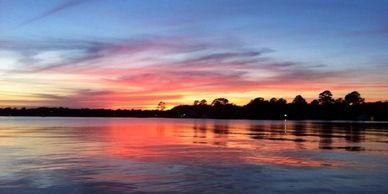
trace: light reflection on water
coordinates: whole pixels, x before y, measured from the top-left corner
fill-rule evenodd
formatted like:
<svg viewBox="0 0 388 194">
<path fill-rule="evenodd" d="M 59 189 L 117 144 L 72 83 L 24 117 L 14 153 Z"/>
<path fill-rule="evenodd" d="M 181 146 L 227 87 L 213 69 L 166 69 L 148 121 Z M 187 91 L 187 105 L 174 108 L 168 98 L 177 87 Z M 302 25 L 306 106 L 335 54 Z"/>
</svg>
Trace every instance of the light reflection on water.
<svg viewBox="0 0 388 194">
<path fill-rule="evenodd" d="M 308 193 L 314 192 L 323 193 L 363 193 L 367 192 L 384 193 L 388 188 L 385 181 L 388 177 L 388 123 L 359 123 L 337 122 L 287 121 L 286 127 L 283 121 L 206 120 L 196 119 L 138 119 L 108 118 L 57 118 L 1 117 L 0 125 L 0 194 L 54 193 L 58 194 L 117 193 L 269 193 L 289 192 Z"/>
</svg>

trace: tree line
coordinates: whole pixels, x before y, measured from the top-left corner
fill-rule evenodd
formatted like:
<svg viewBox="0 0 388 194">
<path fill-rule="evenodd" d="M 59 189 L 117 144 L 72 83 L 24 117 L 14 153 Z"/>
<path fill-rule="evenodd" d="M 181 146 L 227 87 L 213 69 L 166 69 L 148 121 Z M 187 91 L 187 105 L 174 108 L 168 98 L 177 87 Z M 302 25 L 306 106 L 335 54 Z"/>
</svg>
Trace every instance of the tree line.
<svg viewBox="0 0 388 194">
<path fill-rule="evenodd" d="M 318 98 L 313 100 L 309 103 L 300 95 L 297 95 L 289 104 L 285 98 L 272 98 L 266 101 L 263 97 L 258 97 L 252 100 L 247 105 L 239 106 L 229 102 L 229 100 L 225 98 L 216 98 L 209 105 L 206 100 L 198 100 L 194 101 L 193 105 L 183 105 L 177 106 L 169 111 L 176 117 L 205 118 L 222 118 L 245 119 L 291 119 L 298 120 L 305 119 L 328 120 L 388 120 L 388 102 L 366 102 L 359 92 L 355 91 L 349 93 L 342 98 L 334 99 L 331 91 L 325 90 L 318 95 Z"/>
<path fill-rule="evenodd" d="M 166 104 L 163 102 L 159 102 L 156 110 L 125 110 L 119 109 L 115 110 L 107 109 L 90 109 L 86 108 L 80 109 L 39 107 L 40 108 L 0 108 L 0 116 L 66 116 L 89 117 L 158 117 L 181 118 L 209 118 L 232 119 L 289 119 L 300 120 L 304 119 L 325 120 L 388 120 L 388 102 L 366 102 L 359 92 L 355 91 L 349 93 L 342 98 L 334 99 L 331 91 L 325 90 L 318 95 L 318 98 L 313 100 L 309 103 L 300 95 L 298 95 L 289 103 L 283 98 L 272 98 L 268 100 L 258 97 L 252 100 L 248 104 L 241 106 L 235 105 L 225 98 L 216 98 L 210 104 L 205 100 L 195 100 L 192 105 L 179 105 L 169 110 L 165 110 Z"/>
</svg>

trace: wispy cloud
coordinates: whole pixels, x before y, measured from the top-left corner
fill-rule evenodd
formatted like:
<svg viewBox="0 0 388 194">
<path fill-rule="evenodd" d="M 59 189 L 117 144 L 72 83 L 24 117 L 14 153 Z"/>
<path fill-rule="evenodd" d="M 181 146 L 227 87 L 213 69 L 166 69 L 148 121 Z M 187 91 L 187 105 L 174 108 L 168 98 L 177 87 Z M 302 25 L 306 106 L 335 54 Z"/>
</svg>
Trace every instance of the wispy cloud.
<svg viewBox="0 0 388 194">
<path fill-rule="evenodd" d="M 64 0 L 64 2 L 46 11 L 41 14 L 34 17 L 19 24 L 17 27 L 21 27 L 29 24 L 34 22 L 45 18 L 54 14 L 70 8 L 73 7 L 90 0 Z"/>
<path fill-rule="evenodd" d="M 158 37 L 154 36 L 119 40 L 103 40 L 99 41 L 77 40 L 29 41 L 1 41 L 0 50 L 4 50 L 19 53 L 18 58 L 20 65 L 0 79 L 0 83 L 4 85 L 11 82 L 19 84 L 21 88 L 29 88 L 37 82 L 45 87 L 38 94 L 28 97 L 18 95 L 29 102 L 32 98 L 36 99 L 33 104 L 79 107 L 93 107 L 136 108 L 153 107 L 159 100 L 165 100 L 171 105 L 185 103 L 185 100 L 199 96 L 208 96 L 217 97 L 218 95 L 232 93 L 238 98 L 248 101 L 256 96 L 248 96 L 244 93 L 252 93 L 256 94 L 262 91 L 270 91 L 275 96 L 288 97 L 283 94 L 298 91 L 316 93 L 323 89 L 330 89 L 340 91 L 350 88 L 384 90 L 387 85 L 363 84 L 363 80 L 353 80 L 355 76 L 366 72 L 345 69 L 341 70 L 328 68 L 326 64 L 304 63 L 296 61 L 289 61 L 271 57 L 273 51 L 269 48 L 251 47 L 239 44 L 207 41 L 184 37 Z M 53 91 L 57 88 L 64 88 L 66 92 L 59 94 Z M 34 86 L 31 95 L 36 92 Z M 21 100 L 13 103 L 22 104 Z"/>
</svg>

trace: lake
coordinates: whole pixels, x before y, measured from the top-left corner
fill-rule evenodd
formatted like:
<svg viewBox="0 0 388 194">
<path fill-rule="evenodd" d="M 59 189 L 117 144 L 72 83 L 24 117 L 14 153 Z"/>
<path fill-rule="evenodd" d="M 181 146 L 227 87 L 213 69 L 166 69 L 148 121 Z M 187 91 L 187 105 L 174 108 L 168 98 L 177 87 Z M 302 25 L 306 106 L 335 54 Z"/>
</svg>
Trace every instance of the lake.
<svg viewBox="0 0 388 194">
<path fill-rule="evenodd" d="M 0 194 L 116 194 L 133 193 L 145 194 L 162 193 L 170 194 L 187 193 L 223 193 L 237 194 L 270 193 L 386 193 L 388 189 L 388 123 L 380 122 L 344 122 L 302 121 L 263 121 L 237 120 L 130 118 L 84 118 L 0 117 Z"/>
</svg>

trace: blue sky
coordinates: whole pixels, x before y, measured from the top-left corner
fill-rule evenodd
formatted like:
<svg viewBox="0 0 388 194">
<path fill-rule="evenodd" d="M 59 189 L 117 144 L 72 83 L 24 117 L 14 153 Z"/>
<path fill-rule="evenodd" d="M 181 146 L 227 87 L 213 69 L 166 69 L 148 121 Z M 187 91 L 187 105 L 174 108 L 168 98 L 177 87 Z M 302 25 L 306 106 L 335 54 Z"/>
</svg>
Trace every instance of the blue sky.
<svg viewBox="0 0 388 194">
<path fill-rule="evenodd" d="M 237 1 L 215 0 L 199 1 L 167 0 L 144 1 L 126 0 L 55 0 L 51 1 L 21 0 L 0 0 L 0 73 L 4 75 L 0 82 L 9 86 L 0 88 L 2 94 L 1 105 L 48 105 L 108 107 L 129 107 L 150 108 L 160 100 L 164 100 L 173 105 L 189 102 L 198 98 L 214 98 L 222 95 L 242 104 L 257 96 L 291 98 L 301 93 L 309 99 L 315 98 L 319 90 L 330 89 L 339 97 L 353 90 L 358 90 L 369 100 L 382 100 L 387 98 L 388 72 L 388 1 Z M 195 75 L 193 83 L 163 90 L 179 82 L 188 82 L 184 79 L 186 74 Z M 135 78 L 140 75 L 155 82 L 146 84 Z M 74 99 L 84 97 L 92 100 L 74 104 Z M 102 95 L 95 99 L 90 98 L 90 93 L 97 93 Z M 72 80 L 77 80 L 78 84 L 68 84 Z M 207 77 L 208 81 L 203 82 L 200 77 Z M 162 88 L 154 86 L 166 83 Z M 132 79 L 122 82 L 123 77 Z M 196 86 L 195 80 L 201 80 Z"/>
</svg>

